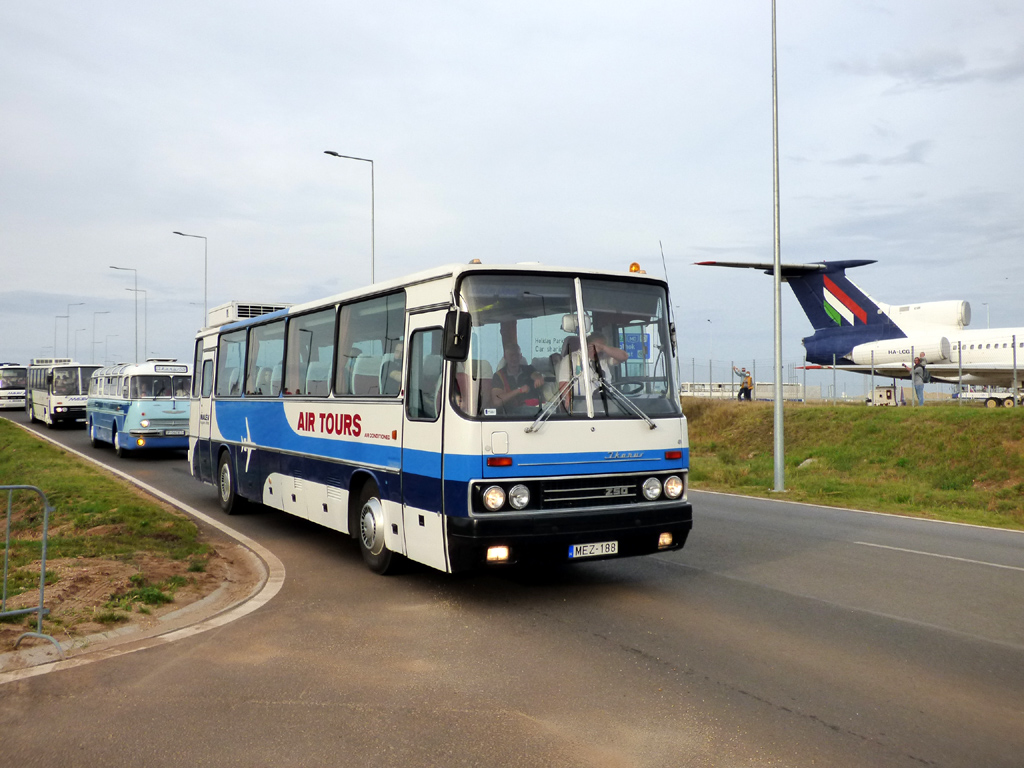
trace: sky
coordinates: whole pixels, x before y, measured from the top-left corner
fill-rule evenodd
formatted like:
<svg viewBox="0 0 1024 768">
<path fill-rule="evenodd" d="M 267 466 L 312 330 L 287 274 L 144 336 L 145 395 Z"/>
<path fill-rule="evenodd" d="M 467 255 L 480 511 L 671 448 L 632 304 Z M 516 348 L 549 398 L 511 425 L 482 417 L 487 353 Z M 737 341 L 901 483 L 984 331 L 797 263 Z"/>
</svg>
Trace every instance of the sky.
<svg viewBox="0 0 1024 768">
<path fill-rule="evenodd" d="M 656 2 L 297 2 L 3 3 L 0 14 L 0 361 L 68 353 L 84 362 L 124 361 L 145 355 L 188 359 L 204 309 L 233 300 L 297 303 L 369 285 L 371 252 L 377 282 L 446 263 L 534 261 L 573 268 L 625 269 L 632 260 L 669 281 L 678 320 L 683 377 L 729 379 L 730 363 L 758 367 L 758 380 L 771 380 L 774 281 L 759 272 L 694 266 L 703 259 L 771 261 L 774 247 L 771 2 L 743 0 Z M 1010 0 L 901 0 L 897 2 L 778 0 L 777 11 L 780 239 L 783 262 L 877 258 L 849 276 L 872 297 L 891 304 L 958 299 L 972 303 L 972 328 L 1024 325 L 1024 5 Z M 813 331 L 788 288 L 783 286 L 783 358 L 788 367 L 802 362 L 800 339 Z M 330 158 L 326 149 L 374 162 Z"/>
</svg>

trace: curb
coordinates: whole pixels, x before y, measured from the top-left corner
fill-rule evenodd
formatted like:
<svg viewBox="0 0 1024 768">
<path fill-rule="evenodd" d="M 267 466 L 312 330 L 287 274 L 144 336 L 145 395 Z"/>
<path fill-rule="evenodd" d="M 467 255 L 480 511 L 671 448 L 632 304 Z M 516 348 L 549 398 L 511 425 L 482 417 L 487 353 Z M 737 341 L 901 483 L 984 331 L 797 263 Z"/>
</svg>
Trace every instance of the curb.
<svg viewBox="0 0 1024 768">
<path fill-rule="evenodd" d="M 105 632 L 61 643 L 62 649 L 67 650 L 85 645 L 121 641 L 122 645 L 97 649 L 66 660 L 57 660 L 52 646 L 41 646 L 0 655 L 0 667 L 5 657 L 15 656 L 34 665 L 7 672 L 0 672 L 0 685 L 52 672 L 81 666 L 105 659 L 181 640 L 227 624 L 253 612 L 267 603 L 280 591 L 286 576 L 284 564 L 269 550 L 256 541 L 144 482 L 16 422 L 11 422 L 25 431 L 89 462 L 113 474 L 235 540 L 250 556 L 254 564 L 262 573 L 262 578 L 250 594 L 239 601 L 215 610 L 213 614 L 189 624 L 193 616 L 214 605 L 224 585 L 202 599 L 159 618 L 167 625 L 184 623 L 184 626 L 152 630 L 127 628 Z M 137 632 L 143 635 L 136 644 L 132 636 Z"/>
</svg>

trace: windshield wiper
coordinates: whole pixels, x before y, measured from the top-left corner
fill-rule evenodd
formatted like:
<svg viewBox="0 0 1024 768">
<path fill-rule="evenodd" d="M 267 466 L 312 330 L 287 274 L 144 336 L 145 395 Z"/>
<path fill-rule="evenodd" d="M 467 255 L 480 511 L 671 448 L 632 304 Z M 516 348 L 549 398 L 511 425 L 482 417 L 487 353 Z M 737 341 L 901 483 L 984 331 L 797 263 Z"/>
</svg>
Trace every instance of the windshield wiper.
<svg viewBox="0 0 1024 768">
<path fill-rule="evenodd" d="M 651 429 L 657 428 L 656 424 L 634 403 L 620 390 L 609 381 L 602 376 L 599 378 L 599 385 L 603 391 L 607 392 L 612 398 L 628 411 L 647 422 Z"/>
<path fill-rule="evenodd" d="M 540 426 L 544 423 L 563 401 L 564 396 L 567 392 L 582 376 L 582 370 L 574 375 L 571 379 L 560 387 L 556 394 L 544 407 L 541 412 L 532 424 L 524 429 L 526 433 L 531 433 L 538 430 Z"/>
</svg>

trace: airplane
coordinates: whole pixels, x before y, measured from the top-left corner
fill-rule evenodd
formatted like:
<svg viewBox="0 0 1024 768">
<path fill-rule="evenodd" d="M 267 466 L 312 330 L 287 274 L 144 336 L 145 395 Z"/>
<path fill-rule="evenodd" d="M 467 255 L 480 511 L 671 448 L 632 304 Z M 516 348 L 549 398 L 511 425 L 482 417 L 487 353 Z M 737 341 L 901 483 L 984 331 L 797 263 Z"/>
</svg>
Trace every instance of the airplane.
<svg viewBox="0 0 1024 768">
<path fill-rule="evenodd" d="M 845 270 L 873 263 L 877 260 L 842 260 L 800 264 L 781 264 L 781 280 L 789 284 L 814 329 L 814 334 L 802 339 L 809 367 L 823 367 L 895 378 L 909 378 L 914 357 L 924 352 L 931 380 L 964 385 L 1016 386 L 1024 380 L 1024 327 L 966 330 L 972 316 L 968 301 L 956 300 L 890 305 L 875 301 L 846 277 Z M 758 269 L 774 275 L 774 263 L 703 261 L 696 265 Z"/>
</svg>

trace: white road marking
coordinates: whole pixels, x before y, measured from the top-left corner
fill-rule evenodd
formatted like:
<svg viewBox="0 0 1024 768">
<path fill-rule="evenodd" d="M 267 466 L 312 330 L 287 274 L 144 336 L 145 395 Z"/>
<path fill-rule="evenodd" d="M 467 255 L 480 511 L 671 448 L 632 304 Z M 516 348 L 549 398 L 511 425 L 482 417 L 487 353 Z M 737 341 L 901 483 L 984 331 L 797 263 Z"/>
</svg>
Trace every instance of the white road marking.
<svg viewBox="0 0 1024 768">
<path fill-rule="evenodd" d="M 1024 572 L 1024 567 L 1020 567 L 994 563 L 934 553 L 877 544 L 859 541 L 853 542 L 860 545 L 889 550 L 938 558 L 946 559 L 978 565 Z"/>
</svg>

